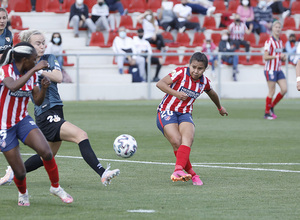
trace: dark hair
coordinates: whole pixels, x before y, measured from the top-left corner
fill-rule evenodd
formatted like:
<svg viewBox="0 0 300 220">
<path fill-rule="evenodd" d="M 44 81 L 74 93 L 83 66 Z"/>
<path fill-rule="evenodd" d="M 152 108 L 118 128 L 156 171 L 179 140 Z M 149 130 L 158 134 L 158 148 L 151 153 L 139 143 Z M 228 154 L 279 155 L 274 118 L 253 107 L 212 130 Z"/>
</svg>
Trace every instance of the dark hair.
<svg viewBox="0 0 300 220">
<path fill-rule="evenodd" d="M 136 31 L 139 33 L 144 33 L 144 32 L 143 28 L 140 28 Z"/>
<path fill-rule="evenodd" d="M 6 48 L 0 60 L 0 66 L 2 66 L 10 63 L 14 60 L 17 62 L 21 62 L 22 58 L 30 58 L 30 56 L 35 52 L 36 54 L 36 51 L 34 47 L 29 43 L 25 42 L 21 42 L 17 44 L 13 47 L 14 48 L 10 47 Z"/>
<path fill-rule="evenodd" d="M 62 41 L 62 38 L 60 33 L 59 32 L 55 32 L 52 34 L 51 41 L 53 44 L 57 44 L 53 41 L 54 35 L 59 35 L 60 41 L 58 44 L 59 45 L 61 45 Z"/>
<path fill-rule="evenodd" d="M 197 53 L 194 53 L 190 59 L 190 63 L 189 61 L 190 65 L 194 59 L 195 60 L 199 62 L 203 62 L 205 66 L 206 69 L 208 66 L 208 61 L 207 56 L 203 53 L 199 52 L 195 52 Z"/>
</svg>

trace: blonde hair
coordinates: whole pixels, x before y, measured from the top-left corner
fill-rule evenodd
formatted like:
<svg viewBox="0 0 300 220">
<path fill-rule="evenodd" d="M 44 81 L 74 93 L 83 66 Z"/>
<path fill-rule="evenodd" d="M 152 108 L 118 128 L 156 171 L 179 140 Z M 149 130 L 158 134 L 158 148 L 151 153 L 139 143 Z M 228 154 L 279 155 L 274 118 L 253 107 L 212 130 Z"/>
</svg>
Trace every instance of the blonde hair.
<svg viewBox="0 0 300 220">
<path fill-rule="evenodd" d="M 37 30 L 23 30 L 25 31 L 21 31 L 19 35 L 19 38 L 21 42 L 28 42 L 28 43 L 30 42 L 30 38 L 34 35 L 43 35 L 43 33 L 41 31 Z"/>
<path fill-rule="evenodd" d="M 282 27 L 282 23 L 278 20 L 274 21 L 272 24 L 272 29 L 276 24 L 280 24 L 281 28 Z"/>
</svg>

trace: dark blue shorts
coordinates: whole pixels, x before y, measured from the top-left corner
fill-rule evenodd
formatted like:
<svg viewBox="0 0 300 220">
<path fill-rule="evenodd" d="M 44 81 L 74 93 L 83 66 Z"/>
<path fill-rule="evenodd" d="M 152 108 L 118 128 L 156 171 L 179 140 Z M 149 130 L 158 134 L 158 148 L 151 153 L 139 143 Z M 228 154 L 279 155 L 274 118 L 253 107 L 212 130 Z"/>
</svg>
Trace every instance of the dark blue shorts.
<svg viewBox="0 0 300 220">
<path fill-rule="evenodd" d="M 158 129 L 164 134 L 163 129 L 165 125 L 173 123 L 179 124 L 183 122 L 189 122 L 193 124 L 194 125 L 193 119 L 191 114 L 189 113 L 182 113 L 171 111 L 164 111 L 162 112 L 158 111 L 157 116 L 157 121 L 156 119 Z"/>
<path fill-rule="evenodd" d="M 283 72 L 281 71 L 264 71 L 265 76 L 267 80 L 268 81 L 272 81 L 276 82 L 281 79 L 285 79 L 285 76 Z"/>
<path fill-rule="evenodd" d="M 14 126 L 7 130 L 1 130 L 0 133 L 0 150 L 3 152 L 8 151 L 14 148 L 19 145 L 19 143 L 18 139 L 22 141 L 24 143 L 25 140 L 30 131 L 36 128 L 38 128 L 31 116 L 28 115 L 18 123 Z"/>
</svg>

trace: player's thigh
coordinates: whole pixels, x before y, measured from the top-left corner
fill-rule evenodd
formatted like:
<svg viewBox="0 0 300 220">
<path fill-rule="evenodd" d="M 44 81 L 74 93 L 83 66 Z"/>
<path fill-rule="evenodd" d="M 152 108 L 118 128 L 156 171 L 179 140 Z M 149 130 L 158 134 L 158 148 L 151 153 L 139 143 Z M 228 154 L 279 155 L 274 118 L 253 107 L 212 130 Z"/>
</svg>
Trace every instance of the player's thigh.
<svg viewBox="0 0 300 220">
<path fill-rule="evenodd" d="M 171 144 L 172 146 L 176 148 L 180 146 L 181 144 L 181 135 L 179 131 L 179 127 L 177 123 L 171 123 L 166 125 L 165 125 L 163 129 L 164 133 L 164 134 L 167 139 Z"/>
<path fill-rule="evenodd" d="M 86 139 L 88 139 L 87 133 L 80 128 L 73 124 L 67 121 L 61 126 L 60 132 L 60 136 L 61 140 L 66 141 L 73 142 L 78 144 L 82 141 Z"/>
<path fill-rule="evenodd" d="M 179 126 L 179 131 L 181 135 L 182 141 L 181 140 L 183 146 L 184 145 L 191 147 L 194 139 L 195 127 L 193 123 L 189 122 L 181 122 Z"/>
</svg>

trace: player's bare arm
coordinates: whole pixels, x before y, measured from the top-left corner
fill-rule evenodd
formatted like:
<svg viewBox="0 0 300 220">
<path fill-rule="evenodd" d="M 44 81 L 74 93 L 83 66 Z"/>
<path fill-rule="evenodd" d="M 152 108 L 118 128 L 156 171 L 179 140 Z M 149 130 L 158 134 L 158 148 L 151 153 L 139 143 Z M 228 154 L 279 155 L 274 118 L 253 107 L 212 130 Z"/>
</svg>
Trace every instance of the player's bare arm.
<svg viewBox="0 0 300 220">
<path fill-rule="evenodd" d="M 166 76 L 157 82 L 156 86 L 162 91 L 166 93 L 174 96 L 181 100 L 186 100 L 188 98 L 187 94 L 181 91 L 180 92 L 176 91 L 169 86 L 173 83 L 173 82 L 170 76 L 168 75 Z"/>
</svg>

